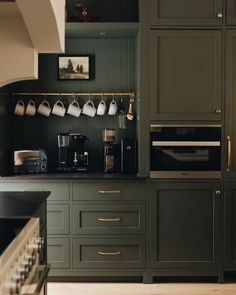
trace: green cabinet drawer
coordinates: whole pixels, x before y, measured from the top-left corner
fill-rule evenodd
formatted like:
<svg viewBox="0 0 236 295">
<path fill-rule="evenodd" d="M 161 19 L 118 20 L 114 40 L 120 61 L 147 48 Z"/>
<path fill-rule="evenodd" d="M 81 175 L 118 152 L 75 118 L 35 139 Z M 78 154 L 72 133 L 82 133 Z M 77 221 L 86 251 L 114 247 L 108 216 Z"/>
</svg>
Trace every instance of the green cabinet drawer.
<svg viewBox="0 0 236 295">
<path fill-rule="evenodd" d="M 0 191 L 19 191 L 23 190 L 28 191 L 51 191 L 51 193 L 49 196 L 48 200 L 53 201 L 60 201 L 69 200 L 69 197 L 70 187 L 69 183 L 45 182 L 28 182 L 30 181 L 25 182 L 21 181 L 23 182 L 12 182 L 0 183 Z"/>
<path fill-rule="evenodd" d="M 72 210 L 72 215 L 73 225 L 72 230 L 74 234 L 141 234 L 145 233 L 145 205 L 141 204 L 99 204 L 94 205 L 90 204 L 74 204 Z"/>
<path fill-rule="evenodd" d="M 123 268 L 141 268 L 145 267 L 145 239 L 139 238 L 124 238 L 94 239 L 85 239 L 77 238 L 73 240 L 73 268 L 108 268 L 112 269 Z"/>
<path fill-rule="evenodd" d="M 92 200 L 99 201 L 105 201 L 112 200 L 110 201 L 121 200 L 146 200 L 146 184 L 139 182 L 131 182 L 127 183 L 123 182 L 107 182 L 109 181 L 103 182 L 102 181 L 95 183 L 73 183 L 72 190 L 73 196 L 73 200 L 88 201 Z"/>
<path fill-rule="evenodd" d="M 69 204 L 48 204 L 47 207 L 47 233 L 50 234 L 69 234 L 70 231 L 69 226 Z"/>
<path fill-rule="evenodd" d="M 47 244 L 48 262 L 52 268 L 59 269 L 63 269 L 68 268 L 70 267 L 69 258 L 70 249 L 69 244 L 69 238 L 59 238 L 49 237 L 47 240 Z"/>
</svg>

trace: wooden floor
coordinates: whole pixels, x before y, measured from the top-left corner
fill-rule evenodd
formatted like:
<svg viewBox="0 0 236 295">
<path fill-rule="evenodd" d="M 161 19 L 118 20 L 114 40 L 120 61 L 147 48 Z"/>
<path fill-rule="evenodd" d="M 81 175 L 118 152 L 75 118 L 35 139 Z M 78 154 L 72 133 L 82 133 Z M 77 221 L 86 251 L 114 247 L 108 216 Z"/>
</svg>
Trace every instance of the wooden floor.
<svg viewBox="0 0 236 295">
<path fill-rule="evenodd" d="M 236 295 L 236 283 L 217 284 L 213 283 L 168 283 L 148 284 L 148 285 L 140 283 L 48 283 L 48 295 L 135 295 L 201 295 Z"/>
</svg>

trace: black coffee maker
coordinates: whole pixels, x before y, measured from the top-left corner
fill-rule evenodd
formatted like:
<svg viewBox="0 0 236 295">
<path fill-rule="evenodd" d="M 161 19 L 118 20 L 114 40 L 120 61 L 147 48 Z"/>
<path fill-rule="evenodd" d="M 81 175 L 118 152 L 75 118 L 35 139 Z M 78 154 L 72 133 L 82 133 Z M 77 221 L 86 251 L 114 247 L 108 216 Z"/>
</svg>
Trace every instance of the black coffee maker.
<svg viewBox="0 0 236 295">
<path fill-rule="evenodd" d="M 88 139 L 87 136 L 85 136 L 80 133 L 62 133 L 58 134 L 58 142 L 59 162 L 59 166 L 58 170 L 66 172 L 67 171 L 72 172 L 83 171 L 87 171 L 89 167 L 88 152 L 88 150 L 86 150 L 85 143 Z"/>
</svg>

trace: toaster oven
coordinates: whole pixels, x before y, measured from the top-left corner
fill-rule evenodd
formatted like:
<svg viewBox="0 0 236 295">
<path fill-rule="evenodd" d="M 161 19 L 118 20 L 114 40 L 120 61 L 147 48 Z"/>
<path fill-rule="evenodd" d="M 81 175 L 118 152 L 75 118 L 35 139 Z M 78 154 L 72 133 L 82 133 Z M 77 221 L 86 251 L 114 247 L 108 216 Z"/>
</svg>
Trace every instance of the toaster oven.
<svg viewBox="0 0 236 295">
<path fill-rule="evenodd" d="M 43 173 L 47 172 L 48 168 L 48 164 L 46 151 L 43 149 L 31 149 L 27 150 L 15 150 L 14 153 L 14 158 L 13 169 L 14 173 Z"/>
</svg>

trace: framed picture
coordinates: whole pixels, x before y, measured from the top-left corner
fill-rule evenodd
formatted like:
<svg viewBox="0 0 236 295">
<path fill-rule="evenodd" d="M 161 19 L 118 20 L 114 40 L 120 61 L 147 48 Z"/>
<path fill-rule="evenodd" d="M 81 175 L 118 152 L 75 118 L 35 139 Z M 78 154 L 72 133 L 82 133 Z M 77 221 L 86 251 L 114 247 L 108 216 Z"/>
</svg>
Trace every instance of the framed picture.
<svg viewBox="0 0 236 295">
<path fill-rule="evenodd" d="M 58 79 L 61 80 L 90 80 L 91 78 L 91 56 L 87 55 L 70 55 L 66 56 L 64 55 L 62 56 L 58 56 Z"/>
</svg>

